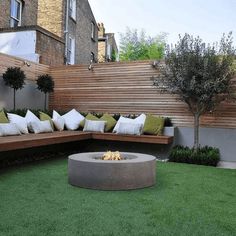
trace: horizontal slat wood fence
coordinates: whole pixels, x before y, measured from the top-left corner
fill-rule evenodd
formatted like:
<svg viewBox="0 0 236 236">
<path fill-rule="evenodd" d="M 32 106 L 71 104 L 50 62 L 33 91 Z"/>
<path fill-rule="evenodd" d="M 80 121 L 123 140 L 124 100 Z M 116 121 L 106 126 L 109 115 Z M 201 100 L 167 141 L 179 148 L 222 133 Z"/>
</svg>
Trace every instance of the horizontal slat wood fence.
<svg viewBox="0 0 236 236">
<path fill-rule="evenodd" d="M 19 67 L 25 72 L 27 81 L 28 80 L 36 80 L 39 75 L 49 73 L 49 67 L 50 66 L 36 63 L 30 61 L 15 57 L 0 53 L 0 75 L 1 75 L 6 71 L 8 67 Z M 23 62 L 27 61 L 27 64 L 28 62 L 30 66 L 28 66 Z"/>
<path fill-rule="evenodd" d="M 64 111 L 75 108 L 81 111 L 105 112 L 127 114 L 152 113 L 158 115 L 162 115 L 170 117 L 175 125 L 180 126 L 193 126 L 193 118 L 186 104 L 180 101 L 177 96 L 161 93 L 161 90 L 154 87 L 150 78 L 157 75 L 158 71 L 153 68 L 151 60 L 142 62 L 118 63 L 107 63 L 94 65 L 93 71 L 89 71 L 87 66 L 83 65 L 50 67 L 50 73 L 55 80 L 55 91 L 50 97 L 50 108 Z M 201 125 L 208 127 L 236 128 L 236 103 L 223 103 L 214 113 L 206 115 L 201 119 Z"/>
</svg>

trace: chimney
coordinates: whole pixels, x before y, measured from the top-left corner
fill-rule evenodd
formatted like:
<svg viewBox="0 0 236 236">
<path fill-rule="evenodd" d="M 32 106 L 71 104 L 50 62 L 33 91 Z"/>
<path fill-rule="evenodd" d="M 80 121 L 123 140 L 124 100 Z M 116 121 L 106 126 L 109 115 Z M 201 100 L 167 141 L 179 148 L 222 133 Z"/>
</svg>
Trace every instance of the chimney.
<svg viewBox="0 0 236 236">
<path fill-rule="evenodd" d="M 105 37 L 105 31 L 104 24 L 102 23 L 98 23 L 98 37 L 101 37 L 99 38 L 104 37 Z"/>
</svg>

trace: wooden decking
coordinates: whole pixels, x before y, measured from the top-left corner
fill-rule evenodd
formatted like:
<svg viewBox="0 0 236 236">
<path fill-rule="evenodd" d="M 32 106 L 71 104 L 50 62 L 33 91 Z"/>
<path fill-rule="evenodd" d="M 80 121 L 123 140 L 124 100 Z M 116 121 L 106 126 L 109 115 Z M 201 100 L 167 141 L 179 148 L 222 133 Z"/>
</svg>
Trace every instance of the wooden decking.
<svg viewBox="0 0 236 236">
<path fill-rule="evenodd" d="M 111 133 L 96 133 L 77 131 L 64 131 L 62 132 L 58 132 L 38 134 L 29 134 L 18 136 L 0 137 L 0 152 L 5 151 L 17 150 L 30 148 L 43 146 L 55 144 L 66 143 L 76 141 L 93 139 L 96 140 L 104 140 L 116 141 L 131 142 L 142 143 L 165 144 L 169 144 L 173 142 L 173 136 L 165 136 L 143 135 L 138 136 L 130 135 L 119 135 Z"/>
</svg>

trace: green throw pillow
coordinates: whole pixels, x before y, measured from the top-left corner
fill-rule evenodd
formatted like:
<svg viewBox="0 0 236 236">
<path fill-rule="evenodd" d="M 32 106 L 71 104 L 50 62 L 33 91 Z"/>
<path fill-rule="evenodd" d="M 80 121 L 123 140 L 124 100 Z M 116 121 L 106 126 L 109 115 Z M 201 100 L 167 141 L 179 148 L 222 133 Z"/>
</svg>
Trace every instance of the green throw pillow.
<svg viewBox="0 0 236 236">
<path fill-rule="evenodd" d="M 104 114 L 100 119 L 100 120 L 105 121 L 106 121 L 105 130 L 105 132 L 108 132 L 112 130 L 116 124 L 117 122 L 112 116 L 108 114 Z"/>
<path fill-rule="evenodd" d="M 2 109 L 0 112 L 0 123 L 9 123 L 9 121 L 6 116 L 4 111 Z"/>
<path fill-rule="evenodd" d="M 88 114 L 85 118 L 85 119 L 90 120 L 99 120 L 99 118 L 95 116 L 90 113 L 88 113 Z M 84 128 L 85 122 L 85 120 L 83 120 L 80 124 L 81 127 Z"/>
<path fill-rule="evenodd" d="M 54 131 L 54 124 L 51 118 L 48 114 L 45 113 L 40 111 L 39 113 L 39 117 L 41 121 L 44 121 L 49 120 L 52 128 Z"/>
<path fill-rule="evenodd" d="M 164 123 L 164 119 L 163 117 L 159 117 L 151 115 L 147 115 L 144 125 L 143 129 L 143 133 L 145 134 L 158 135 L 162 135 L 163 133 Z"/>
</svg>

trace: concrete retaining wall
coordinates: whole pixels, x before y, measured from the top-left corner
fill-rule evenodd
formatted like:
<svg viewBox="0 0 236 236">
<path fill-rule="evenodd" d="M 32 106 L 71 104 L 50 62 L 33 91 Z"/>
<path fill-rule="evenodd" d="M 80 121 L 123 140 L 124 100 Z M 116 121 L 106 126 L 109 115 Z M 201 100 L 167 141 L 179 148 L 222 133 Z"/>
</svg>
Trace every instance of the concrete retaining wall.
<svg viewBox="0 0 236 236">
<path fill-rule="evenodd" d="M 236 162 L 236 129 L 210 128 L 200 128 L 200 144 L 203 146 L 207 145 L 209 146 L 216 147 L 220 149 L 221 156 L 221 160 L 226 161 L 232 161 Z M 193 128 L 185 127 L 178 127 L 177 129 L 175 141 L 176 146 L 177 144 L 187 146 L 193 146 Z"/>
<path fill-rule="evenodd" d="M 23 89 L 16 92 L 16 109 L 21 109 L 25 108 L 32 109 L 44 109 L 44 94 L 40 92 L 40 91 L 36 89 L 37 87 L 34 81 L 25 80 L 26 83 Z M 14 109 L 13 108 L 13 89 L 10 88 L 4 85 L 4 82 L 1 76 L 0 79 L 0 103 L 8 110 Z"/>
</svg>

